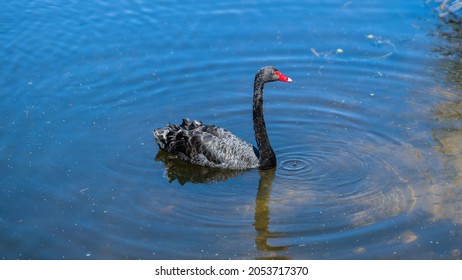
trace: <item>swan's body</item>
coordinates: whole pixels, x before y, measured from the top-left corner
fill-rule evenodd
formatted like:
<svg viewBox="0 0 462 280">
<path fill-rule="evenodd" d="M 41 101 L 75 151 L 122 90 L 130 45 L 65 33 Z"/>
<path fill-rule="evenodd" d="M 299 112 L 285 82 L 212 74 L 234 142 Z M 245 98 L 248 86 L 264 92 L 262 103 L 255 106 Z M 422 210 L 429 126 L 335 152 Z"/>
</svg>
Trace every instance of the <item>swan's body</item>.
<svg viewBox="0 0 462 280">
<path fill-rule="evenodd" d="M 260 69 L 255 76 L 253 103 L 253 120 L 255 136 L 258 147 L 258 150 L 249 143 L 234 135 L 225 129 L 211 125 L 206 125 L 199 121 L 189 121 L 189 119 L 183 119 L 183 123 L 180 125 L 169 124 L 165 127 L 154 130 L 154 136 L 159 148 L 175 155 L 179 158 L 192 163 L 203 166 L 226 169 L 241 169 L 258 168 L 265 169 L 274 167 L 276 164 L 276 158 L 273 150 L 270 145 L 263 115 L 263 86 L 265 82 L 278 81 L 291 82 L 292 80 L 282 74 L 274 67 L 268 66 Z"/>
</svg>

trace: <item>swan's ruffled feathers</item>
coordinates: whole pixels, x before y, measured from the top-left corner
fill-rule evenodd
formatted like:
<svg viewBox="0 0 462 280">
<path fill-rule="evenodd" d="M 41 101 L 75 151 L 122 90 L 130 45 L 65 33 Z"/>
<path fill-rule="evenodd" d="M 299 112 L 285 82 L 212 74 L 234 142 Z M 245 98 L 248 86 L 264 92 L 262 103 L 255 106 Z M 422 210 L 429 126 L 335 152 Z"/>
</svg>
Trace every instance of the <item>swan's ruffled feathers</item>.
<svg viewBox="0 0 462 280">
<path fill-rule="evenodd" d="M 250 144 L 244 141 L 223 128 L 211 125 L 206 125 L 199 121 L 189 121 L 189 119 L 184 119 L 181 125 L 168 124 L 166 127 L 157 129 L 154 132 L 155 139 L 160 148 L 179 157 L 192 163 L 210 167 L 234 169 L 239 169 L 254 168 L 258 166 L 258 157 L 255 152 L 256 149 Z"/>
</svg>

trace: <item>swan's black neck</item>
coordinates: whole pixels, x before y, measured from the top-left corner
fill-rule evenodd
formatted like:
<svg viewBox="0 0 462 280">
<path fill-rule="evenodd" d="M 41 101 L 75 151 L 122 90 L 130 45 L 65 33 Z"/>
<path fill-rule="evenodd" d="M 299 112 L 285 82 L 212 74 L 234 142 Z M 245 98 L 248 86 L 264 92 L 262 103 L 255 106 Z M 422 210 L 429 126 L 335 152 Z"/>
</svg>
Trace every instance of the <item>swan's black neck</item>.
<svg viewBox="0 0 462 280">
<path fill-rule="evenodd" d="M 259 165 L 260 169 L 266 169 L 271 168 L 276 166 L 276 157 L 274 152 L 270 144 L 266 129 L 263 110 L 263 93 L 264 83 L 265 83 L 257 73 L 254 84 L 253 109 L 253 122 L 256 142 L 259 150 Z"/>
</svg>

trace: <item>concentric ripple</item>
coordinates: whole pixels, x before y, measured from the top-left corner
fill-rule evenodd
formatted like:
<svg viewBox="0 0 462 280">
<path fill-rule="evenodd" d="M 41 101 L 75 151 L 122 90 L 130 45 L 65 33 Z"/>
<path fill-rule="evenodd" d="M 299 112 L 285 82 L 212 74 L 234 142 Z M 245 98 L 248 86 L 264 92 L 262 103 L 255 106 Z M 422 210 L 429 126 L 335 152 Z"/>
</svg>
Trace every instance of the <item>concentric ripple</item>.
<svg viewBox="0 0 462 280">
<path fill-rule="evenodd" d="M 281 168 L 289 172 L 296 172 L 304 170 L 307 168 L 309 168 L 310 162 L 302 156 L 298 155 L 295 155 L 294 158 L 284 160 L 281 164 Z"/>
<path fill-rule="evenodd" d="M 371 139 L 358 142 L 345 140 L 341 137 L 333 137 L 317 135 L 304 144 L 288 146 L 278 151 L 279 163 L 277 174 L 284 191 L 280 194 L 282 201 L 305 208 L 306 217 L 311 217 L 319 215 L 319 210 L 331 217 L 347 217 L 347 220 L 342 219 L 336 222 L 358 225 L 368 224 L 396 216 L 413 208 L 415 199 L 412 186 L 408 185 L 407 181 L 401 174 L 401 167 L 402 161 L 409 157 L 403 154 L 411 152 L 409 148 L 382 140 L 381 143 Z M 333 227 L 341 227 L 341 224 L 331 221 Z"/>
<path fill-rule="evenodd" d="M 337 187 L 355 184 L 359 181 L 366 179 L 373 169 L 389 169 L 384 161 L 373 154 L 358 150 L 358 146 L 355 147 L 353 143 L 343 142 L 336 139 L 331 139 L 326 141 L 312 142 L 305 145 L 298 145 L 286 147 L 280 152 L 280 166 L 279 175 L 287 179 L 307 181 L 316 183 L 326 186 Z"/>
</svg>

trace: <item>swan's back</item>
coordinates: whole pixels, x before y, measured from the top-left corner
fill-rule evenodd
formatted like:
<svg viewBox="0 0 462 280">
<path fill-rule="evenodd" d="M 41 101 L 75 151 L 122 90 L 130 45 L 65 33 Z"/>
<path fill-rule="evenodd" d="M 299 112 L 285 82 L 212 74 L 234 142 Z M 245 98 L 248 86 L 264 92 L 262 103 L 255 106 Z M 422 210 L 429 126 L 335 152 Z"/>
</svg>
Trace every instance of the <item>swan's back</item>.
<svg viewBox="0 0 462 280">
<path fill-rule="evenodd" d="M 166 127 L 154 130 L 154 136 L 159 148 L 175 155 L 179 158 L 202 166 L 229 169 L 245 169 L 258 167 L 259 161 L 258 156 L 254 147 L 228 131 L 222 128 L 211 125 L 206 125 L 199 121 L 189 121 L 189 119 L 184 119 L 181 125 L 168 124 Z"/>
</svg>

